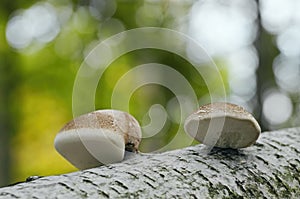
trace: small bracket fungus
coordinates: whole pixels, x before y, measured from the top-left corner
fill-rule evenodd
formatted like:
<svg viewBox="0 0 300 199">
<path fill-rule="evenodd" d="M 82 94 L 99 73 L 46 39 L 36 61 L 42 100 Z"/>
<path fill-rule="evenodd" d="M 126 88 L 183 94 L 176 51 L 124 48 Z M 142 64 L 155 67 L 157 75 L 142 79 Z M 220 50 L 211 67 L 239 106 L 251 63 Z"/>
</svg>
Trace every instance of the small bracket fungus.
<svg viewBox="0 0 300 199">
<path fill-rule="evenodd" d="M 139 124 L 134 117 L 129 114 L 128 113 L 116 110 L 98 110 L 78 117 L 66 124 L 57 135 L 55 138 L 54 144 L 57 151 L 74 166 L 80 169 L 85 169 L 99 166 L 104 164 L 108 164 L 122 161 L 124 157 L 125 151 L 137 152 L 139 144 L 141 140 L 141 129 Z"/>
<path fill-rule="evenodd" d="M 184 126 L 185 131 L 191 136 L 200 142 L 206 145 L 224 148 L 232 148 L 234 149 L 247 147 L 253 144 L 258 138 L 260 134 L 261 129 L 258 123 L 252 115 L 240 106 L 233 104 L 222 102 L 218 102 L 216 103 L 208 104 L 200 107 L 199 110 L 189 116 L 186 120 Z"/>
</svg>

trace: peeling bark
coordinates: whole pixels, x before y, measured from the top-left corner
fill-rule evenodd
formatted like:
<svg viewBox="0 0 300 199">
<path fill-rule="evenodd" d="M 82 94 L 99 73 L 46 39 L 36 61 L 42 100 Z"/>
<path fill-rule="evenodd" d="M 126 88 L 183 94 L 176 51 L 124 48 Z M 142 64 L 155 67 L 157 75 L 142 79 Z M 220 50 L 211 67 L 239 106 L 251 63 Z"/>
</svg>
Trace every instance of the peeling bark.
<svg viewBox="0 0 300 199">
<path fill-rule="evenodd" d="M 44 177 L 31 181 L 0 189 L 0 199 L 5 198 L 124 198 L 135 198 L 139 197 L 146 198 L 300 198 L 300 128 L 295 128 L 263 133 L 255 145 L 249 148 L 240 150 L 220 149 L 214 149 L 208 153 L 206 147 L 202 145 L 194 146 L 159 154 L 135 155 L 131 158 L 119 163 L 57 176 Z"/>
</svg>

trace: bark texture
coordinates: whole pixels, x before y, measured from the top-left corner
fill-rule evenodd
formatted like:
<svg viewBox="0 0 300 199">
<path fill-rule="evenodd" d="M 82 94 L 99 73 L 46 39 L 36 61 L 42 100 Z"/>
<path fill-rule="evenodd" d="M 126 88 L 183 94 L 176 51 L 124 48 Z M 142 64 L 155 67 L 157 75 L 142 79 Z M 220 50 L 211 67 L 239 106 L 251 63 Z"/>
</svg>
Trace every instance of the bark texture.
<svg viewBox="0 0 300 199">
<path fill-rule="evenodd" d="M 57 176 L 50 176 L 0 189 L 0 199 L 5 198 L 300 198 L 300 128 L 295 128 L 263 133 L 260 138 L 254 146 L 242 150 L 214 149 L 208 153 L 207 149 L 203 144 L 158 154 L 136 155 L 120 163 L 100 167 Z"/>
</svg>

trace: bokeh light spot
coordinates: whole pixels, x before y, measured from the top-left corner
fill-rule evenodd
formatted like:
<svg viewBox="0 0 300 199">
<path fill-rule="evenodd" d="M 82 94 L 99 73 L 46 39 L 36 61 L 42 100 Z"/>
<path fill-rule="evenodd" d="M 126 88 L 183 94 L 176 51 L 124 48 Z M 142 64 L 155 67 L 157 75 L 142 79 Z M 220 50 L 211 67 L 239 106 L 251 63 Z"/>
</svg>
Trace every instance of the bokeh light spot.
<svg viewBox="0 0 300 199">
<path fill-rule="evenodd" d="M 59 32 L 60 28 L 55 9 L 54 7 L 47 3 L 37 3 L 28 9 L 23 11 L 19 11 L 19 14 L 11 18 L 8 22 L 6 29 L 6 38 L 8 42 L 13 48 L 20 49 L 28 47 L 34 41 L 41 43 L 46 43 L 52 41 L 56 37 Z"/>
<path fill-rule="evenodd" d="M 292 105 L 291 99 L 285 94 L 281 92 L 277 91 L 270 91 L 265 98 L 263 102 L 263 113 L 264 117 L 269 124 L 274 125 L 278 125 L 283 123 L 287 121 L 290 117 L 292 113 L 293 106 Z"/>
</svg>

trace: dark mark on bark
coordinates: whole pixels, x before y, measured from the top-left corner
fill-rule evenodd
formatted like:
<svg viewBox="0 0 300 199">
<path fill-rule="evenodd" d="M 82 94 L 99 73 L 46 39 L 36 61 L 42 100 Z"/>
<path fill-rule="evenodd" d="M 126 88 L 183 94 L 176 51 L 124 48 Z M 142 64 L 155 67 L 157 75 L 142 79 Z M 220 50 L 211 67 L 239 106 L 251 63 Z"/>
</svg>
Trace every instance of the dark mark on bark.
<svg viewBox="0 0 300 199">
<path fill-rule="evenodd" d="M 127 190 L 129 188 L 123 184 L 123 183 L 119 181 L 115 181 L 116 185 L 117 185 Z"/>
<path fill-rule="evenodd" d="M 10 196 L 16 198 L 20 198 L 20 197 L 15 195 L 11 193 L 6 192 L 2 192 L 1 194 L 0 192 L 0 196 Z"/>
<path fill-rule="evenodd" d="M 101 190 L 97 190 L 98 194 L 100 194 L 100 195 L 105 197 L 108 198 L 109 198 L 109 195 L 103 191 Z"/>
<path fill-rule="evenodd" d="M 57 183 L 62 186 L 71 191 L 75 191 L 73 188 L 64 183 L 60 182 Z"/>
<path fill-rule="evenodd" d="M 266 160 L 261 157 L 257 155 L 255 155 L 256 158 L 261 161 L 266 165 L 270 165 L 269 164 Z"/>
<path fill-rule="evenodd" d="M 155 187 L 150 183 L 146 181 L 143 182 L 145 183 L 152 188 L 155 189 Z"/>
</svg>

